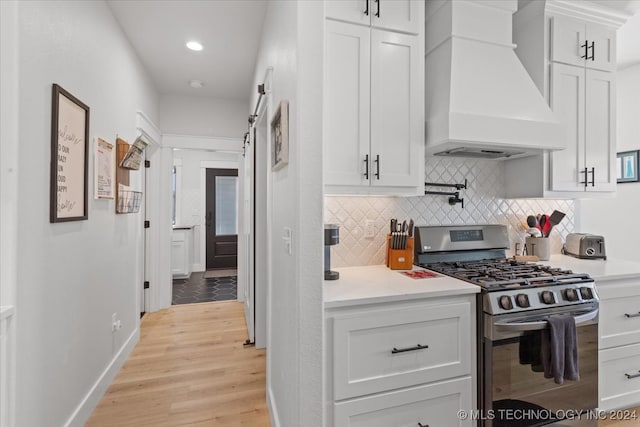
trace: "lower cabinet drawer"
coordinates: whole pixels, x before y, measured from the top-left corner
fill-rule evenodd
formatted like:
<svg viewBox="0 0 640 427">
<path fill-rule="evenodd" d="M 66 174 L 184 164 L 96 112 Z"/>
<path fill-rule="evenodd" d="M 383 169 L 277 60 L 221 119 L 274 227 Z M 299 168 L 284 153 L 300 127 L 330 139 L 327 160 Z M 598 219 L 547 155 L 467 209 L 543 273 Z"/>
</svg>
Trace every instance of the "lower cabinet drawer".
<svg viewBox="0 0 640 427">
<path fill-rule="evenodd" d="M 354 399 L 334 404 L 334 427 L 415 427 L 419 425 L 435 427 L 469 427 L 473 425 L 470 419 L 463 420 L 459 413 L 462 409 L 468 414 L 471 407 L 471 396 L 472 382 L 470 377 L 458 379 L 361 398 Z"/>
<path fill-rule="evenodd" d="M 603 350 L 599 351 L 599 408 L 602 410 L 608 410 L 640 406 L 640 344 L 635 344 L 626 346 Z"/>
<path fill-rule="evenodd" d="M 468 375 L 471 373 L 471 306 L 469 301 L 432 306 L 420 306 L 398 309 L 375 310 L 354 314 L 335 316 L 333 324 L 333 350 L 334 400 L 338 400 Z"/>
<path fill-rule="evenodd" d="M 606 348 L 636 343 L 640 341 L 640 295 L 626 295 L 622 297 L 602 300 L 600 304 L 600 318 L 599 322 L 600 340 L 600 348 Z"/>
</svg>

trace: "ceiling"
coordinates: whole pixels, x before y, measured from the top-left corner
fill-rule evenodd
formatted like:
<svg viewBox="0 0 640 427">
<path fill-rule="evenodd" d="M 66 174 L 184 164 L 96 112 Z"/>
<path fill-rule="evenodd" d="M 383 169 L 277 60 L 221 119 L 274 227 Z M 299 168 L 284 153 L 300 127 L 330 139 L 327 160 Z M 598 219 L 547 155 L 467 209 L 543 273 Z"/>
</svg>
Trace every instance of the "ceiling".
<svg viewBox="0 0 640 427">
<path fill-rule="evenodd" d="M 196 96 L 206 96 L 247 101 L 252 93 L 253 76 L 267 4 L 265 0 L 110 0 L 108 3 L 114 15 L 151 76 L 160 93 Z M 640 0 L 591 0 L 597 3 L 634 15 L 618 32 L 618 63 L 619 69 L 640 61 Z M 193 38 L 205 46 L 203 51 L 195 52 L 187 49 L 184 44 Z M 205 86 L 201 88 L 192 88 L 187 83 L 193 79 L 202 80 Z"/>
<path fill-rule="evenodd" d="M 196 96 L 205 96 L 246 101 L 252 92 L 253 78 L 267 2 L 260 0 L 204 0 L 160 1 L 138 0 L 109 0 L 108 3 L 113 13 L 150 75 L 160 93 Z M 187 49 L 184 44 L 190 40 L 198 40 L 205 48 L 197 53 Z M 192 79 L 204 81 L 204 88 L 192 88 L 187 84 Z"/>
</svg>

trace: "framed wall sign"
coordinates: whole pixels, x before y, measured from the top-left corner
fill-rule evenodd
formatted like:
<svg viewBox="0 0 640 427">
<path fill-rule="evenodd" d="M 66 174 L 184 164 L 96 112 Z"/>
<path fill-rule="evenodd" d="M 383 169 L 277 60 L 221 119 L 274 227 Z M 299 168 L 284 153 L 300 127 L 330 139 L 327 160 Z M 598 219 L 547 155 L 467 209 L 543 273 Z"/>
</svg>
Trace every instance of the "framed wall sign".
<svg viewBox="0 0 640 427">
<path fill-rule="evenodd" d="M 617 183 L 623 183 L 638 182 L 640 181 L 639 177 L 638 168 L 640 166 L 639 159 L 639 150 L 629 151 L 617 153 Z"/>
<path fill-rule="evenodd" d="M 271 164 L 273 171 L 276 171 L 288 164 L 289 158 L 288 122 L 289 116 L 288 111 L 289 103 L 288 101 L 281 101 L 278 106 L 271 123 L 272 132 L 271 135 L 271 143 L 272 147 L 271 154 L 272 159 Z"/>
<path fill-rule="evenodd" d="M 58 85 L 53 83 L 52 92 L 52 120 L 51 153 L 50 204 L 50 223 L 70 221 L 86 220 L 88 216 L 88 146 L 89 124 L 89 107 Z"/>
</svg>

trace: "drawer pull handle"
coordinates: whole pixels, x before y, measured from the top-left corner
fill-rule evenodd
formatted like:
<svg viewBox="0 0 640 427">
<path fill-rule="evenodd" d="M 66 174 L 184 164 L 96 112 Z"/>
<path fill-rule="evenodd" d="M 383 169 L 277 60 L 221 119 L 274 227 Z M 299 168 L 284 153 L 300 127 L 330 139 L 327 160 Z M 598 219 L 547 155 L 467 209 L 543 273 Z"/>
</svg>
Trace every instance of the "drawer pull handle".
<svg viewBox="0 0 640 427">
<path fill-rule="evenodd" d="M 423 424 L 419 422 L 417 423 L 418 427 L 429 427 L 429 425 L 427 424 Z"/>
<path fill-rule="evenodd" d="M 625 376 L 628 378 L 626 379 L 631 379 L 640 377 L 640 371 L 637 372 L 639 373 L 633 374 L 629 374 L 625 373 Z"/>
<path fill-rule="evenodd" d="M 625 313 L 625 317 L 627 318 L 631 318 L 640 317 L 640 312 L 632 314 Z"/>
<path fill-rule="evenodd" d="M 424 345 L 417 344 L 416 346 L 407 348 L 399 349 L 398 349 L 394 347 L 391 352 L 393 354 L 395 354 L 405 352 L 413 351 L 417 350 L 426 349 L 428 348 L 428 345 Z"/>
</svg>

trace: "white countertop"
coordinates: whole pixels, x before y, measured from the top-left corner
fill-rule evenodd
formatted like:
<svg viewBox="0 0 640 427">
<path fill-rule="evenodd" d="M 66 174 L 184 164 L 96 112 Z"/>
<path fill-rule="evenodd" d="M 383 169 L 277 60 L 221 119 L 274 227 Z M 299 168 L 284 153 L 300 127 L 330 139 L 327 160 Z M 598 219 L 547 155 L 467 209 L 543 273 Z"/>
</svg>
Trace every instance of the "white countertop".
<svg viewBox="0 0 640 427">
<path fill-rule="evenodd" d="M 383 265 L 351 267 L 336 269 L 340 274 L 340 279 L 333 281 L 324 281 L 324 307 L 328 308 L 407 300 L 422 298 L 438 297 L 479 293 L 481 288 L 475 285 L 439 274 L 433 278 L 414 279 L 401 274 L 401 270 L 391 270 Z M 414 271 L 423 269 L 414 266 Z"/>
<path fill-rule="evenodd" d="M 569 269 L 576 273 L 585 273 L 590 275 L 597 283 L 602 281 L 635 278 L 640 278 L 640 262 L 636 262 L 624 260 L 606 259 L 608 260 L 594 259 L 580 259 L 565 255 L 552 255 L 549 261 L 539 261 L 537 263 L 554 267 Z"/>
</svg>

